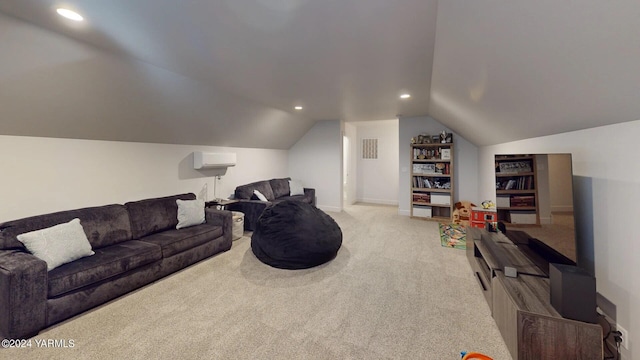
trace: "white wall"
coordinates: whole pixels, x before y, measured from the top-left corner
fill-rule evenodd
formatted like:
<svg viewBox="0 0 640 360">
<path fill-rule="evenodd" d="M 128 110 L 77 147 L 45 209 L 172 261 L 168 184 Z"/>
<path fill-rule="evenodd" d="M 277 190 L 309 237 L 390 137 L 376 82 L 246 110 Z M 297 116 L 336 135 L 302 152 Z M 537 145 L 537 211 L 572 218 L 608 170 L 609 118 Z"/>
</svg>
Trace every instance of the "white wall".
<svg viewBox="0 0 640 360">
<path fill-rule="evenodd" d="M 393 120 L 360 122 L 355 122 L 357 137 L 357 158 L 356 201 L 369 203 L 393 205 L 398 205 L 398 199 L 398 119 Z M 362 159 L 362 143 L 363 139 L 378 139 L 378 159 Z"/>
<path fill-rule="evenodd" d="M 398 214 L 409 216 L 410 212 L 410 198 L 411 194 L 410 165 L 411 156 L 410 151 L 410 139 L 422 133 L 434 135 L 444 130 L 451 131 L 439 122 L 429 117 L 416 117 L 412 118 L 400 117 L 399 122 L 399 190 L 398 195 L 399 207 Z M 457 134 L 453 131 L 454 153 L 454 201 L 466 200 L 478 204 L 482 201 L 490 198 L 478 196 L 477 174 L 478 170 L 478 148 Z"/>
<path fill-rule="evenodd" d="M 344 201 L 344 205 L 350 205 L 356 203 L 356 186 L 358 178 L 357 175 L 357 148 L 358 150 L 357 141 L 357 131 L 356 126 L 352 123 L 344 123 L 344 135 L 348 140 L 348 144 L 342 148 L 347 152 L 343 154 L 343 159 L 346 163 L 345 170 L 346 168 L 346 176 L 347 180 L 343 190 L 346 194 Z"/>
<path fill-rule="evenodd" d="M 480 196 L 484 198 L 494 198 L 494 153 L 571 153 L 573 162 L 576 228 L 577 241 L 581 244 L 578 256 L 578 265 L 596 273 L 597 291 L 615 305 L 617 321 L 628 331 L 632 349 L 625 358 L 640 358 L 640 270 L 637 266 L 640 252 L 640 238 L 638 234 L 638 205 L 640 201 L 640 168 L 638 164 L 640 125 L 640 120 L 625 123 L 489 146 L 480 148 L 479 167 Z"/>
<path fill-rule="evenodd" d="M 325 211 L 342 211 L 342 137 L 341 122 L 337 120 L 323 120 L 316 123 L 289 151 L 289 176 L 293 179 L 302 180 L 304 187 L 316 188 L 317 206 Z"/>
<path fill-rule="evenodd" d="M 236 186 L 256 180 L 288 176 L 288 151 L 281 150 L 139 143 L 12 136 L 0 135 L 0 166 L 2 170 L 0 192 L 0 222 L 40 214 L 83 207 L 96 206 L 188 192 L 198 195 L 206 183 L 208 199 L 213 199 L 214 176 L 218 170 L 193 170 L 192 151 L 231 152 L 237 153 L 237 165 L 230 168 L 217 184 L 217 197 L 226 197 L 233 192 Z"/>
</svg>

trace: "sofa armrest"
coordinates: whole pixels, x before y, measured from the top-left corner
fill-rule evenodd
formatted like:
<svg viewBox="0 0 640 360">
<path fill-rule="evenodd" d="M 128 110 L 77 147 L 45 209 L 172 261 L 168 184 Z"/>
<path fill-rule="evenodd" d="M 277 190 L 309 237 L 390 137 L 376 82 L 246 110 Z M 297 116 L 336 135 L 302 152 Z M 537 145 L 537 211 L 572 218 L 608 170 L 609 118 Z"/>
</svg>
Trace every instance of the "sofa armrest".
<svg viewBox="0 0 640 360">
<path fill-rule="evenodd" d="M 223 235 L 225 242 L 228 241 L 230 245 L 232 242 L 232 226 L 233 222 L 232 215 L 231 211 L 222 210 L 218 210 L 213 208 L 205 208 L 205 213 L 206 223 L 210 225 L 222 226 L 223 230 Z"/>
<path fill-rule="evenodd" d="M 7 339 L 19 339 L 33 336 L 46 326 L 47 276 L 47 267 L 46 262 L 30 254 L 20 250 L 0 250 L 0 338 Z"/>
<path fill-rule="evenodd" d="M 316 206 L 315 188 L 304 188 L 305 197 L 310 200 L 310 204 L 314 206 Z"/>
<path fill-rule="evenodd" d="M 256 200 L 245 200 L 241 199 L 243 200 L 238 200 L 238 202 L 227 205 L 227 209 L 234 211 L 242 212 L 244 215 L 244 229 L 248 231 L 254 231 L 256 227 L 257 221 L 259 217 L 267 206 L 269 206 L 272 202 L 268 202 Z"/>
</svg>

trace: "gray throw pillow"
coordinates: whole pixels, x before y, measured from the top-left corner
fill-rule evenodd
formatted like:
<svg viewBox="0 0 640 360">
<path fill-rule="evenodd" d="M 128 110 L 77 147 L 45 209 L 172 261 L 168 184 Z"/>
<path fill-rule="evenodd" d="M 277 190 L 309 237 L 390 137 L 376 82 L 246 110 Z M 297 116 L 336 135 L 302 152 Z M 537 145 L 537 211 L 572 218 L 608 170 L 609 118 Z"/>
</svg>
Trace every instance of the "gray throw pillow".
<svg viewBox="0 0 640 360">
<path fill-rule="evenodd" d="M 177 199 L 176 201 L 178 208 L 177 216 L 178 222 L 175 229 L 179 229 L 201 224 L 205 222 L 205 214 L 204 207 L 205 203 L 203 199 L 195 200 L 183 200 Z"/>
<path fill-rule="evenodd" d="M 29 252 L 47 263 L 47 270 L 50 271 L 57 267 L 81 258 L 95 254 L 87 238 L 79 219 L 75 218 L 69 222 L 43 229 L 17 235 L 17 239 L 22 242 Z"/>
<path fill-rule="evenodd" d="M 292 196 L 297 195 L 304 195 L 304 188 L 301 182 L 299 181 L 293 180 L 289 180 L 290 191 L 290 195 Z"/>
</svg>

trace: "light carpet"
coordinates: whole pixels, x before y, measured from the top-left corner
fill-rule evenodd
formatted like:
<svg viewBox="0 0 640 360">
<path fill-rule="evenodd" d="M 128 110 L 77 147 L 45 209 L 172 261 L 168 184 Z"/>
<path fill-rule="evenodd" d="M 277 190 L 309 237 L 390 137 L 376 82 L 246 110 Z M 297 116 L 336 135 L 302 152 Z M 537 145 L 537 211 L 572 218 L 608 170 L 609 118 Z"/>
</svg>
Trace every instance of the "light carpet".
<svg viewBox="0 0 640 360">
<path fill-rule="evenodd" d="M 463 251 L 454 251 L 441 247 L 437 222 L 428 222 L 397 215 L 397 207 L 354 205 L 339 213 L 328 213 L 339 223 L 344 235 L 343 246 L 334 260 L 322 266 L 305 270 L 282 270 L 269 267 L 255 258 L 250 249 L 250 239 L 246 237 L 234 242 L 232 249 L 42 332 L 34 339 L 73 340 L 74 348 L 36 348 L 0 350 L 0 358 L 23 359 L 352 359 L 424 359 L 459 360 L 461 351 L 477 351 L 501 360 L 511 358 L 495 324 Z"/>
</svg>

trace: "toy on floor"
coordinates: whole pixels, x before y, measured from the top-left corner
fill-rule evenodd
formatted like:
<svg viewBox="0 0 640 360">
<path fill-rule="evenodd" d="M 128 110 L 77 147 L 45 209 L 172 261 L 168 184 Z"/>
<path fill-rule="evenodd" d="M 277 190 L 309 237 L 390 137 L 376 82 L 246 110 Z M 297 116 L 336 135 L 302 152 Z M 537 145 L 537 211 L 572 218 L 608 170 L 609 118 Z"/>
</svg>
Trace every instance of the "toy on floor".
<svg viewBox="0 0 640 360">
<path fill-rule="evenodd" d="M 465 226 L 469 226 L 470 222 L 471 213 L 472 207 L 475 207 L 476 205 L 468 201 L 461 201 L 454 204 L 455 209 L 453 212 L 453 223 L 460 224 Z"/>
<path fill-rule="evenodd" d="M 462 360 L 470 360 L 474 359 L 483 360 L 493 360 L 492 358 L 486 355 L 480 353 L 474 352 L 468 352 L 468 353 L 463 351 L 462 353 L 461 351 L 461 356 Z"/>
</svg>

